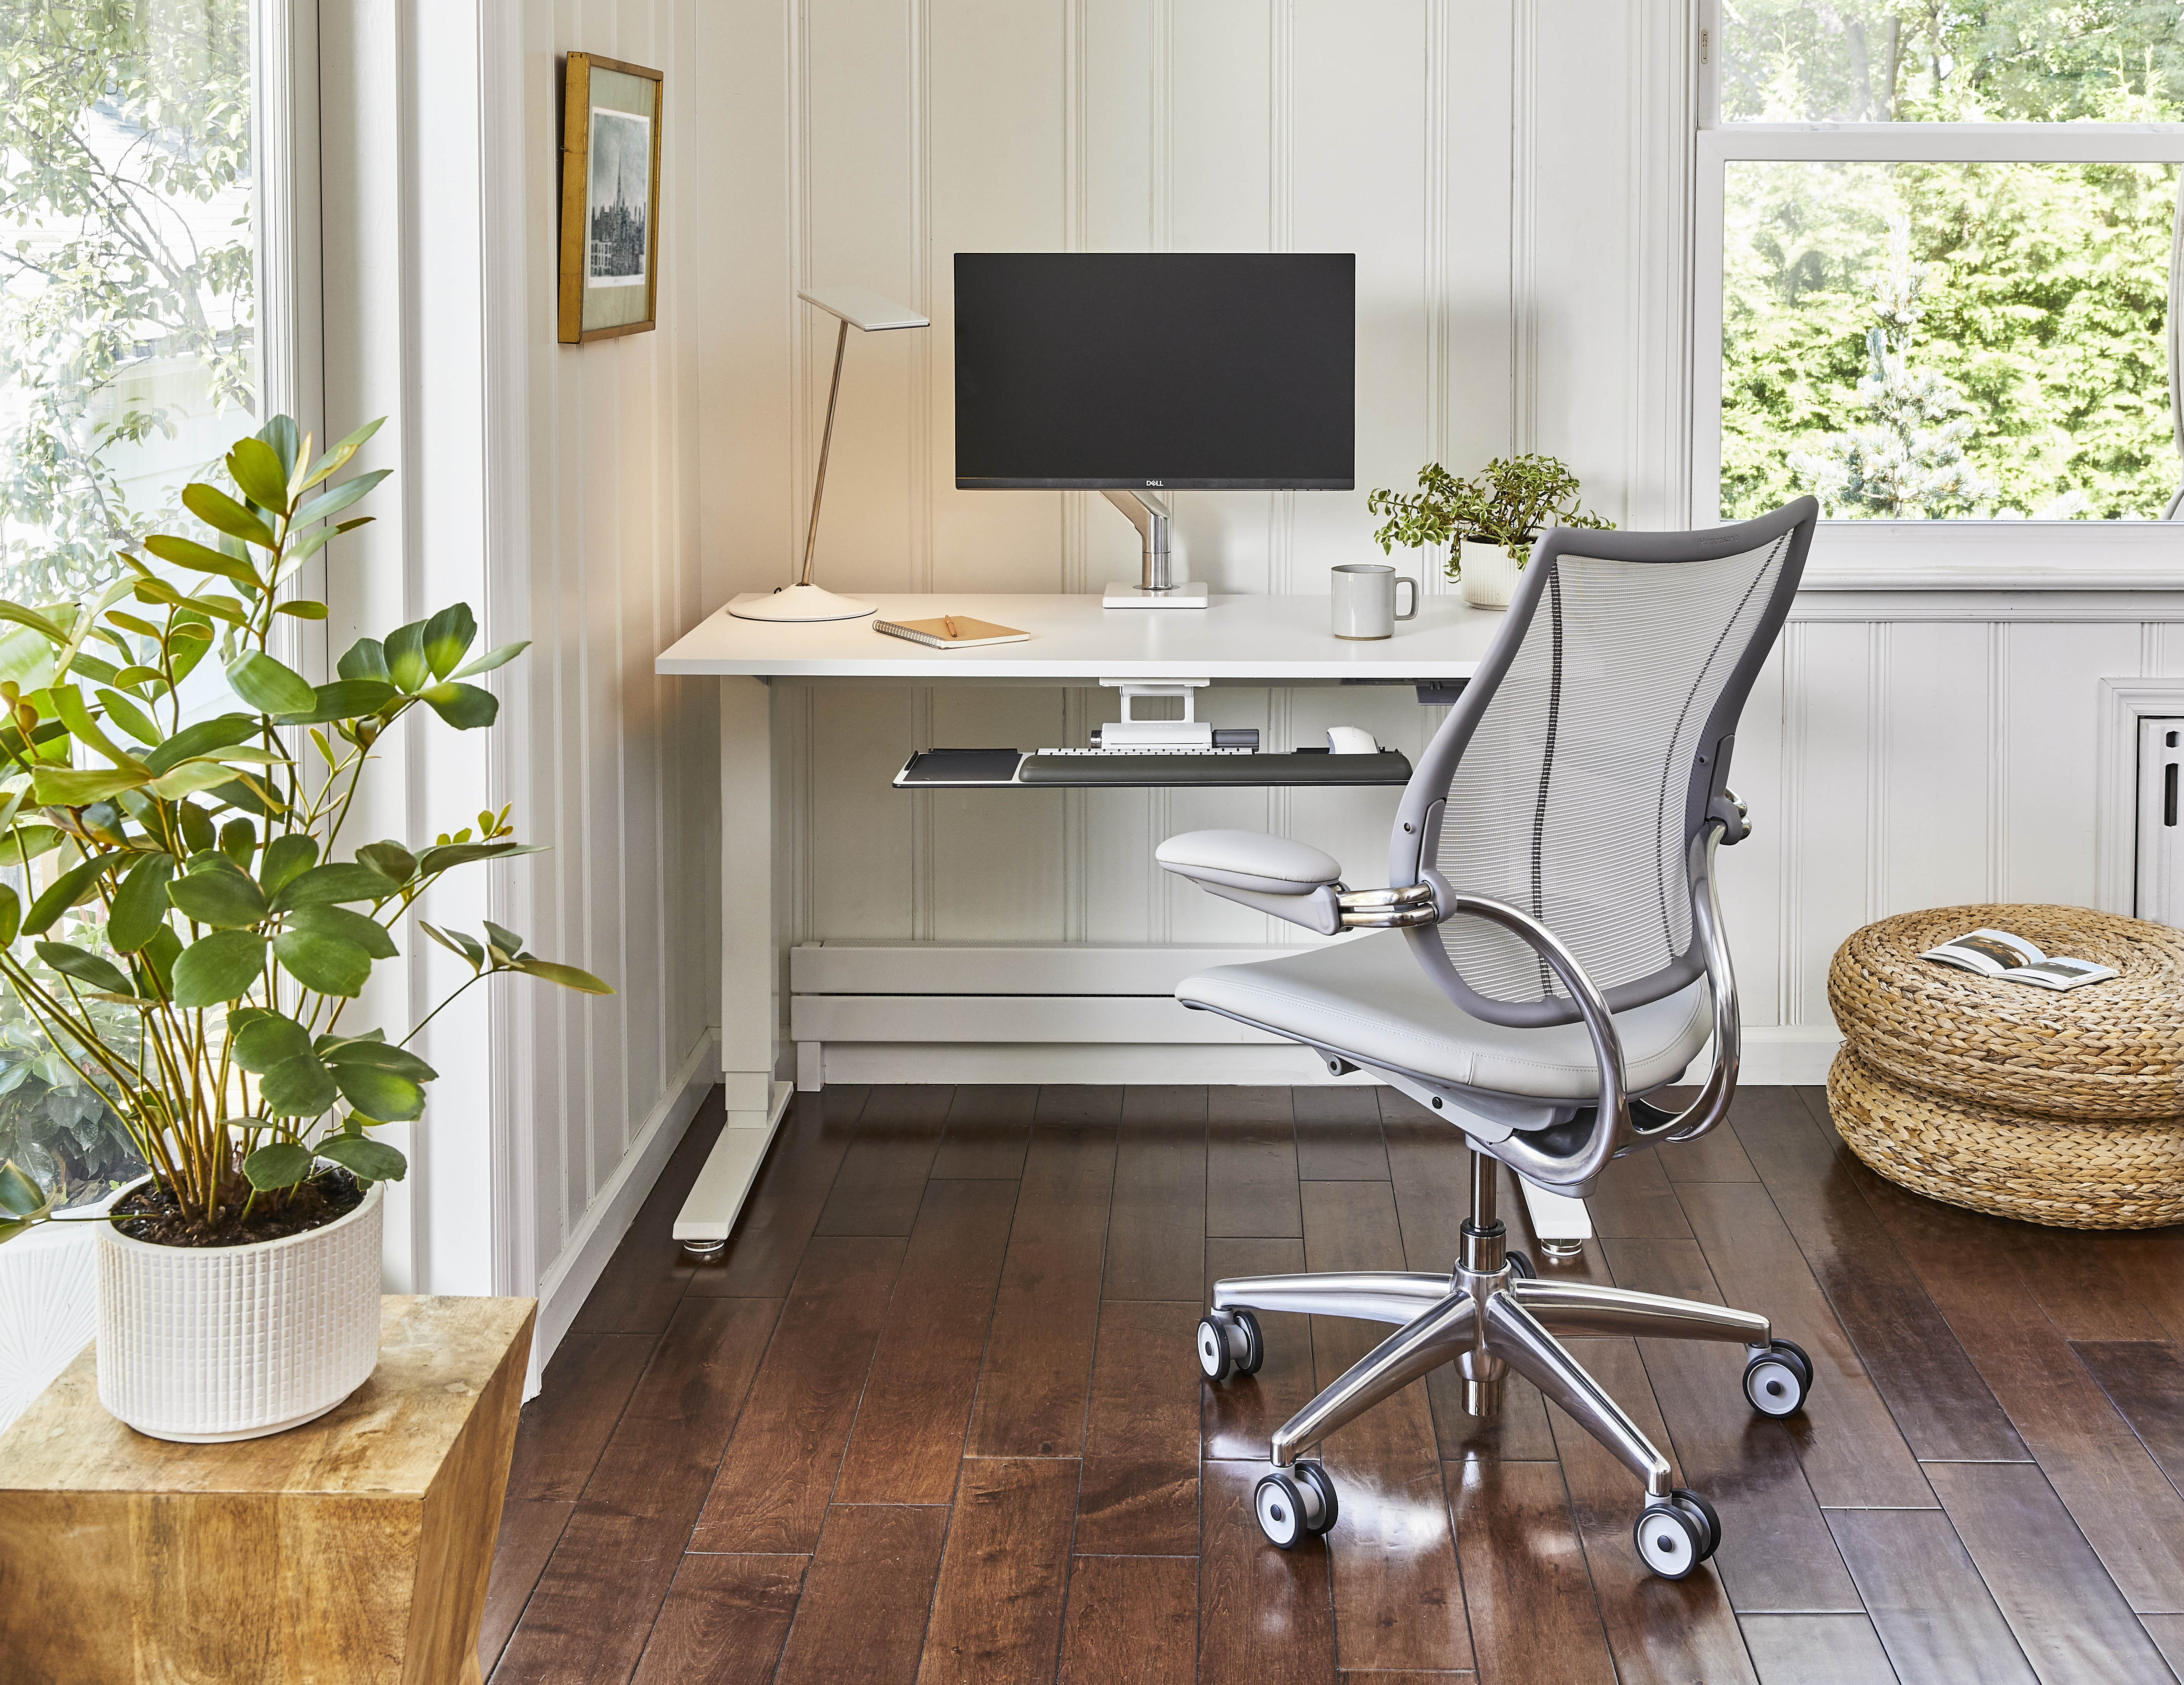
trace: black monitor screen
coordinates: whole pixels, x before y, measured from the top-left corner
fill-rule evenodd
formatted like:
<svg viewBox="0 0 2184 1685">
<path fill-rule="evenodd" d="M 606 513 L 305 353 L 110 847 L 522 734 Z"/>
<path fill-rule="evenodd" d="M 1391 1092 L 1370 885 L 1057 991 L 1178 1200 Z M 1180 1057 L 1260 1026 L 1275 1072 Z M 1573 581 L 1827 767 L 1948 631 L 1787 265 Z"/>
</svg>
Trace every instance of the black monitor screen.
<svg viewBox="0 0 2184 1685">
<path fill-rule="evenodd" d="M 1354 254 L 957 254 L 955 261 L 957 486 L 967 488 L 1136 487 L 1351 488 L 1353 483 L 1355 263 Z"/>
</svg>

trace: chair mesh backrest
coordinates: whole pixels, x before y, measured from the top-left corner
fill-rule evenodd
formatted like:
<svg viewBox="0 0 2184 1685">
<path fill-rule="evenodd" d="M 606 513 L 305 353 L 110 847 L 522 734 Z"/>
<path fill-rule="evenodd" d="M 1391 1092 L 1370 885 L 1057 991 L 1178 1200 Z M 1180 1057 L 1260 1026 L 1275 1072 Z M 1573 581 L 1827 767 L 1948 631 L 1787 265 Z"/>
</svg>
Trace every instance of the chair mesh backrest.
<svg viewBox="0 0 2184 1685">
<path fill-rule="evenodd" d="M 1754 548 L 1708 561 L 1613 561 L 1563 552 L 1533 562 L 1547 574 L 1506 670 L 1477 713 L 1448 783 L 1434 863 L 1452 886 L 1521 907 L 1557 933 L 1603 991 L 1653 999 L 1696 975 L 1686 850 L 1711 797 L 1714 769 L 1696 764 L 1713 737 L 1735 727 L 1713 717 L 1741 666 L 1740 709 L 1756 643 L 1771 641 L 1787 600 L 1782 575 L 1803 560 L 1796 527 Z M 1435 930 L 1467 990 L 1495 1003 L 1562 1003 L 1567 996 L 1532 948 L 1496 924 L 1460 916 Z"/>
</svg>

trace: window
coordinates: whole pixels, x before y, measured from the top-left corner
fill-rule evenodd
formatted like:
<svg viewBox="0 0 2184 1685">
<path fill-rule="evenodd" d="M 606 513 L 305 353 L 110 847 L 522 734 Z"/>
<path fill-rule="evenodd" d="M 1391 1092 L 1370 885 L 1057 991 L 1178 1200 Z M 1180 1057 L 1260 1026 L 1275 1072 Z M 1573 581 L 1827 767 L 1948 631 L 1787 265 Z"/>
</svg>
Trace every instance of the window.
<svg viewBox="0 0 2184 1685">
<path fill-rule="evenodd" d="M 42 607 L 76 600 L 121 572 L 116 555 L 155 529 L 190 531 L 178 503 L 181 487 L 217 460 L 259 408 L 253 203 L 251 20 L 248 0 L 47 0 L 8 7 L 0 25 L 0 596 Z M 0 1159 L 14 1159 L 70 1204 L 95 1200 L 142 1167 L 102 1096 L 54 1050 L 11 991 L 0 1004 Z M 61 850 L 0 870 L 25 895 L 48 880 L 64 856 Z M 36 663 L 0 634 L 0 675 L 36 696 Z M 68 940 L 102 946 L 95 901 L 70 916 Z M 22 777 L 0 767 L 0 799 L 14 799 Z M 120 1031 L 133 1014 L 104 1005 Z M 44 640 L 23 632 L 29 649 L 42 658 Z"/>
<path fill-rule="evenodd" d="M 1708 109 L 1699 142 L 1698 367 L 1694 499 L 1696 517 L 1742 518 L 1811 491 L 1831 521 L 1888 523 L 1947 522 L 2143 523 L 2172 514 L 2180 492 L 2179 419 L 2172 402 L 2171 275 L 2180 237 L 2179 160 L 2184 159 L 2184 8 L 2164 0 L 1721 0 L 1703 25 L 1700 52 Z"/>
<path fill-rule="evenodd" d="M 252 203 L 250 19 L 248 0 L 51 0 L 13 7 L 0 30 L 0 595 L 39 604 L 73 598 L 119 572 L 114 553 L 179 516 L 179 488 L 251 426 L 257 384 Z"/>
</svg>

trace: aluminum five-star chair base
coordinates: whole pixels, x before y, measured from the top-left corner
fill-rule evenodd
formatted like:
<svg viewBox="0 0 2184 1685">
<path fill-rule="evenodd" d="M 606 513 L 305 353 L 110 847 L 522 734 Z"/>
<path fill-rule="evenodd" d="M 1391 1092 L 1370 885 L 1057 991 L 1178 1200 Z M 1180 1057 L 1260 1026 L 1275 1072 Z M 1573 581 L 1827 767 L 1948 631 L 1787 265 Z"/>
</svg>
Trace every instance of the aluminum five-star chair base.
<svg viewBox="0 0 2184 1685">
<path fill-rule="evenodd" d="M 1720 1306 L 1582 1283 L 1540 1281 L 1524 1253 L 1506 1251 L 1504 1228 L 1496 1215 L 1492 1160 L 1473 1152 L 1471 1215 L 1463 1226 L 1463 1255 L 1451 1273 L 1346 1272 L 1237 1278 L 1218 1281 L 1197 1337 L 1201 1369 L 1210 1381 L 1256 1371 L 1264 1346 L 1254 1310 L 1343 1316 L 1400 1325 L 1396 1331 L 1321 1392 L 1271 1437 L 1271 1470 L 1256 1489 L 1256 1518 L 1269 1541 L 1284 1548 L 1330 1531 L 1339 1515 L 1335 1487 L 1323 1465 L 1297 1454 L 1430 1370 L 1453 1362 L 1465 1377 L 1465 1408 L 1475 1416 L 1495 1414 L 1502 1376 L 1511 1370 L 1531 1381 L 1643 1481 L 1647 1501 L 1633 1532 L 1638 1551 L 1653 1573 L 1674 1580 L 1690 1575 L 1720 1543 L 1719 1520 L 1699 1494 L 1672 1487 L 1670 1464 L 1556 1336 L 1624 1336 L 1738 1342 L 1747 1349 L 1743 1388 L 1752 1408 L 1768 1417 L 1788 1416 L 1801 1407 L 1813 1380 L 1809 1359 L 1795 1343 L 1774 1338 L 1768 1317 Z"/>
</svg>

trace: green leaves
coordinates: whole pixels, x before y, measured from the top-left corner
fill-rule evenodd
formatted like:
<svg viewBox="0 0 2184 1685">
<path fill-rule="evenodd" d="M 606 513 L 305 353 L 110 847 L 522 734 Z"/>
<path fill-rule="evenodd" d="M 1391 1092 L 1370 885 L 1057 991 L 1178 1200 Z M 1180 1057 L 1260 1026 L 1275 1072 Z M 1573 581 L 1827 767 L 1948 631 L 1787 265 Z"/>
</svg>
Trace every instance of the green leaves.
<svg viewBox="0 0 2184 1685">
<path fill-rule="evenodd" d="M 176 864 L 171 855 L 160 853 L 142 855 L 128 869 L 116 891 L 109 913 L 108 940 L 119 952 L 134 952 L 144 946 L 164 925 L 170 903 L 165 891 Z"/>
<path fill-rule="evenodd" d="M 259 712 L 270 715 L 301 714 L 310 711 L 315 705 L 316 693 L 309 683 L 281 662 L 258 650 L 246 651 L 226 668 L 227 681 L 236 694 Z"/>
<path fill-rule="evenodd" d="M 415 856 L 401 844 L 392 841 L 382 841 L 359 846 L 356 851 L 357 859 L 398 884 L 408 882 L 418 872 L 418 862 Z"/>
<path fill-rule="evenodd" d="M 343 1166 L 365 1182 L 402 1180 L 406 1172 L 406 1159 L 399 1151 L 387 1144 L 360 1136 L 334 1136 L 318 1144 L 318 1155 Z"/>
<path fill-rule="evenodd" d="M 470 684 L 445 682 L 428 686 L 418 694 L 445 722 L 458 729 L 465 730 L 492 726 L 496 718 L 499 702 L 490 692 Z"/>
<path fill-rule="evenodd" d="M 398 628 L 385 639 L 383 656 L 390 678 L 403 692 L 413 694 L 424 683 L 431 668 L 425 652 L 423 639 L 426 622 L 419 622 Z"/>
<path fill-rule="evenodd" d="M 332 1072 L 315 1056 L 307 1052 L 279 1062 L 264 1074 L 259 1085 L 260 1097 L 275 1116 L 315 1117 L 329 1109 L 339 1096 Z"/>
<path fill-rule="evenodd" d="M 180 536 L 151 535 L 143 541 L 146 549 L 158 557 L 191 570 L 224 577 L 255 592 L 260 582 L 248 563 Z"/>
<path fill-rule="evenodd" d="M 281 714 L 276 720 L 280 725 L 300 725 L 356 718 L 376 713 L 400 695 L 390 683 L 370 679 L 344 679 L 315 688 L 311 706 L 298 711 Z"/>
<path fill-rule="evenodd" d="M 248 929 L 226 929 L 205 937 L 184 948 L 173 967 L 172 994 L 178 1006 L 192 1008 L 210 1007 L 237 999 L 260 979 L 267 946 L 265 938 Z"/>
<path fill-rule="evenodd" d="M 360 949 L 372 959 L 395 958 L 398 951 L 390 934 L 383 925 L 365 914 L 336 905 L 315 905 L 304 907 L 288 915 L 287 921 L 291 929 L 307 931 L 339 939 Z"/>
<path fill-rule="evenodd" d="M 264 1007 L 238 1010 L 231 1018 L 235 1061 L 244 1069 L 255 1074 L 264 1075 L 287 1060 L 312 1053 L 312 1036 L 304 1024 L 281 1013 Z"/>
<path fill-rule="evenodd" d="M 41 941 L 34 946 L 38 957 L 54 970 L 99 990 L 127 996 L 134 993 L 128 979 L 109 961 L 70 944 Z"/>
<path fill-rule="evenodd" d="M 357 641 L 339 660 L 337 670 L 339 678 L 345 680 L 365 679 L 391 683 L 391 672 L 383 645 L 377 639 L 364 639 Z"/>
<path fill-rule="evenodd" d="M 284 911 L 311 905 L 367 901 L 380 901 L 397 895 L 398 887 L 365 864 L 332 862 L 313 868 L 292 879 L 272 900 L 275 911 Z"/>
<path fill-rule="evenodd" d="M 33 797 L 41 806 L 76 807 L 109 799 L 148 783 L 145 775 L 124 769 L 105 770 L 41 767 L 32 773 Z"/>
<path fill-rule="evenodd" d="M 354 997 L 360 992 L 370 973 L 372 957 L 364 947 L 343 936 L 317 929 L 290 929 L 274 938 L 274 952 L 281 965 L 305 988 L 326 995 Z"/>
<path fill-rule="evenodd" d="M 343 1098 L 359 1113 L 382 1121 L 409 1121 L 421 1116 L 426 1099 L 422 1085 L 404 1075 L 358 1063 L 345 1063 L 334 1065 L 334 1076 Z"/>
<path fill-rule="evenodd" d="M 144 758 L 146 766 L 156 775 L 183 762 L 242 743 L 259 731 L 258 722 L 250 716 L 231 712 L 187 727 L 150 751 Z"/>
<path fill-rule="evenodd" d="M 123 864 L 125 857 L 118 854 L 90 857 L 60 874 L 37 898 L 22 922 L 21 933 L 34 935 L 42 934 L 65 912 L 91 895 L 98 878 Z"/>
<path fill-rule="evenodd" d="M 566 964 L 529 959 L 519 962 L 510 968 L 582 993 L 598 995 L 613 995 L 616 991 L 611 986 L 592 974 Z"/>
<path fill-rule="evenodd" d="M 287 473 L 273 448 L 261 438 L 248 438 L 238 441 L 228 454 L 225 463 L 235 483 L 250 500 L 279 516 L 288 513 Z"/>
<path fill-rule="evenodd" d="M 387 477 L 391 471 L 382 469 L 365 472 L 307 502 L 293 512 L 292 526 L 299 528 L 326 518 L 352 505 Z"/>
<path fill-rule="evenodd" d="M 20 901 L 12 887 L 0 884 L 0 950 L 12 945 L 20 928 L 21 914 Z"/>
<path fill-rule="evenodd" d="M 185 487 L 181 494 L 182 505 L 212 528 L 267 550 L 276 550 L 278 544 L 273 533 L 260 518 L 213 486 L 193 482 Z"/>
<path fill-rule="evenodd" d="M 540 845 L 501 841 L 437 845 L 424 851 L 418 857 L 418 870 L 424 874 L 432 874 L 473 862 L 539 851 Z"/>
<path fill-rule="evenodd" d="M 296 877 L 311 867 L 316 861 L 320 847 L 315 839 L 307 834 L 288 834 L 268 841 L 260 864 L 259 884 L 268 896 L 276 895 Z"/>
<path fill-rule="evenodd" d="M 304 1179 L 310 1173 L 316 1156 L 309 1149 L 296 1142 L 276 1142 L 255 1150 L 244 1160 L 243 1173 L 254 1189 L 263 1191 L 291 1186 Z"/>
<path fill-rule="evenodd" d="M 222 853 L 202 853 L 191 859 L 186 875 L 168 883 L 167 894 L 173 907 L 192 920 L 219 929 L 254 926 L 270 917 L 269 903 L 258 884 Z"/>
<path fill-rule="evenodd" d="M 445 930 L 421 920 L 421 926 L 432 939 L 465 959 L 478 973 L 511 971 L 534 976 L 582 993 L 610 995 L 615 992 L 611 986 L 593 974 L 573 966 L 543 961 L 523 951 L 521 937 L 489 921 L 486 924 L 489 942 L 483 943 L 461 931 Z"/>
<path fill-rule="evenodd" d="M 48 1217 L 53 1202 L 36 1180 L 11 1160 L 0 1163 L 0 1243 L 13 1238 Z"/>
<path fill-rule="evenodd" d="M 444 679 L 453 672 L 476 639 L 477 629 L 475 619 L 467 604 L 459 603 L 438 611 L 426 622 L 421 633 L 421 649 L 433 677 Z"/>
</svg>

